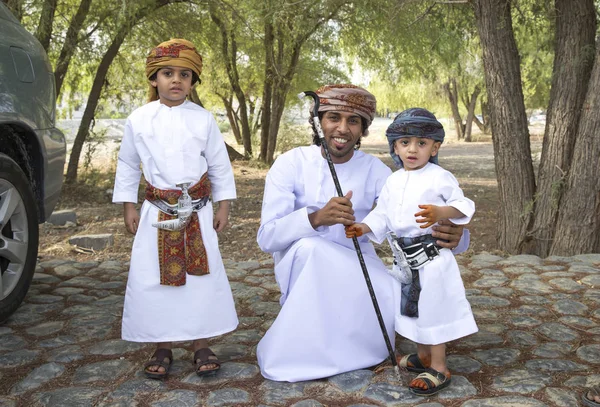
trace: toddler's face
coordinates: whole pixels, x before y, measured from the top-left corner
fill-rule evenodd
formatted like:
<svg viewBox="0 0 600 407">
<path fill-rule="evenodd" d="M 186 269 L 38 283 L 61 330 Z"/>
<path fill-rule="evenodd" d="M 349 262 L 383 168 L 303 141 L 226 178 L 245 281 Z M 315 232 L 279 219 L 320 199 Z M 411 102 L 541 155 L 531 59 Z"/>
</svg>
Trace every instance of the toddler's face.
<svg viewBox="0 0 600 407">
<path fill-rule="evenodd" d="M 414 137 L 406 137 L 398 139 L 394 142 L 394 151 L 400 158 L 402 160 L 404 169 L 408 171 L 420 169 L 426 165 L 430 158 L 436 155 L 440 147 L 441 143 L 428 138 Z"/>
</svg>

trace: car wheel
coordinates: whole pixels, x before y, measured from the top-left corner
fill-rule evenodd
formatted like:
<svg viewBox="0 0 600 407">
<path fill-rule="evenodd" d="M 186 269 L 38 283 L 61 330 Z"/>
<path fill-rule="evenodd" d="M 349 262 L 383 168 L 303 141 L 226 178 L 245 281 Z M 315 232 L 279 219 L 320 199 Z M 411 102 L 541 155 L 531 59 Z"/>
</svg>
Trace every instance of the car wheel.
<svg viewBox="0 0 600 407">
<path fill-rule="evenodd" d="M 27 178 L 16 162 L 4 154 L 0 154 L 0 269 L 1 273 L 0 282 L 0 322 L 5 321 L 18 307 L 23 300 L 28 290 L 34 274 L 37 256 L 39 234 L 38 225 L 38 216 L 34 197 Z"/>
</svg>

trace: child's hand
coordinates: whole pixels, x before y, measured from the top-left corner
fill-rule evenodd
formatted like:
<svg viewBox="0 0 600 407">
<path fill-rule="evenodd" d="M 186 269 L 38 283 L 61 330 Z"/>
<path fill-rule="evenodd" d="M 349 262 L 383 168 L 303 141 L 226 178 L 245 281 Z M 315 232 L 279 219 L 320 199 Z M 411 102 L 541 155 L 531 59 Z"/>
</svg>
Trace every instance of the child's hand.
<svg viewBox="0 0 600 407">
<path fill-rule="evenodd" d="M 435 205 L 418 205 L 419 209 L 424 209 L 413 216 L 417 217 L 416 222 L 419 223 L 427 223 L 424 225 L 422 225 L 419 227 L 424 229 L 429 227 L 433 225 L 441 219 L 442 217 L 439 210 L 440 208 Z M 421 216 L 423 218 L 417 218 Z"/>
<path fill-rule="evenodd" d="M 230 201 L 220 201 L 218 204 L 219 206 L 214 216 L 213 223 L 214 228 L 217 233 L 221 232 L 228 224 L 228 220 L 230 208 Z"/>
<path fill-rule="evenodd" d="M 364 233 L 362 226 L 360 223 L 356 223 L 351 225 L 345 226 L 345 233 L 347 238 L 351 238 L 358 237 L 362 236 Z"/>
<path fill-rule="evenodd" d="M 135 235 L 137 231 L 139 223 L 140 217 L 136 208 L 134 204 L 127 201 L 124 205 L 124 221 L 126 228 L 128 232 Z"/>
</svg>

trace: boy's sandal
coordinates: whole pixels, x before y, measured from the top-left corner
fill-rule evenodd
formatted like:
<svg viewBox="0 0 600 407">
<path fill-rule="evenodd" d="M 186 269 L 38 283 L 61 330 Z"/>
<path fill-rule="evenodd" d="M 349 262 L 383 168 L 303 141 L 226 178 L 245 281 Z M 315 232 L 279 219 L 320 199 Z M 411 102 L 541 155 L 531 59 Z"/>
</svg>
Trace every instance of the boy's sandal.
<svg viewBox="0 0 600 407">
<path fill-rule="evenodd" d="M 144 373 L 147 378 L 158 379 L 163 379 L 167 377 L 169 371 L 173 361 L 173 357 L 171 349 L 159 348 L 154 353 L 149 361 L 145 363 L 144 368 Z M 165 372 L 153 371 L 147 369 L 152 366 L 164 367 Z"/>
<path fill-rule="evenodd" d="M 400 368 L 403 368 L 409 371 L 419 373 L 427 371 L 428 367 L 425 366 L 420 359 L 417 354 L 416 353 L 405 355 L 397 361 Z"/>
<path fill-rule="evenodd" d="M 213 352 L 208 348 L 203 348 L 198 350 L 194 354 L 194 358 L 193 362 L 195 366 L 196 373 L 198 376 L 202 376 L 216 373 L 220 369 L 221 363 Z M 201 367 L 211 364 L 217 365 L 216 367 L 209 369 L 201 369 Z M 215 357 L 211 360 L 210 357 Z"/>
<path fill-rule="evenodd" d="M 414 394 L 420 396 L 429 396 L 435 394 L 440 391 L 449 386 L 451 382 L 451 377 L 446 375 L 431 368 L 427 368 L 426 371 L 418 375 L 414 380 L 420 379 L 426 383 L 428 389 L 423 389 L 419 387 L 409 385 L 409 391 Z"/>
<path fill-rule="evenodd" d="M 593 400 L 594 397 L 600 397 L 600 386 L 593 386 L 589 388 L 582 394 L 582 401 L 585 406 L 590 407 L 600 407 L 600 403 Z"/>
</svg>

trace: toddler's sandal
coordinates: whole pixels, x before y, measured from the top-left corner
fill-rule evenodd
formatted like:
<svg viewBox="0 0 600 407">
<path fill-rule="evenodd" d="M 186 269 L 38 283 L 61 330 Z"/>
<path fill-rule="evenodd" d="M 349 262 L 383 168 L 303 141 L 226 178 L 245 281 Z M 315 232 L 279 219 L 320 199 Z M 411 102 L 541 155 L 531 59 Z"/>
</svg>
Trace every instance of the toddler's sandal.
<svg viewBox="0 0 600 407">
<path fill-rule="evenodd" d="M 450 385 L 451 381 L 451 377 L 447 376 L 440 372 L 429 367 L 426 371 L 418 375 L 414 380 L 420 379 L 426 383 L 427 387 L 425 390 L 419 387 L 409 385 L 409 391 L 414 394 L 420 396 L 429 396 L 437 393 Z"/>
</svg>

